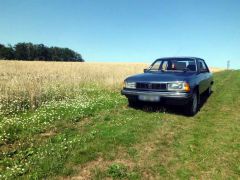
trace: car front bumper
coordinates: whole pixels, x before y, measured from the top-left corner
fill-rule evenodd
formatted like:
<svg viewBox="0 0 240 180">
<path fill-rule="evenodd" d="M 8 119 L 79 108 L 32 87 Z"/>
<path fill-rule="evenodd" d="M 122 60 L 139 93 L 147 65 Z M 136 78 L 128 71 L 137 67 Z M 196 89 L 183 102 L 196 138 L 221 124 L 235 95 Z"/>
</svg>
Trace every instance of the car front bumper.
<svg viewBox="0 0 240 180">
<path fill-rule="evenodd" d="M 127 98 L 134 99 L 138 100 L 139 95 L 148 95 L 159 96 L 160 98 L 160 102 L 167 104 L 174 105 L 184 105 L 188 103 L 191 99 L 192 95 L 191 93 L 181 92 L 173 92 L 167 91 L 169 92 L 153 91 L 143 91 L 135 90 L 123 89 L 121 92 L 121 94 L 126 96 Z"/>
</svg>

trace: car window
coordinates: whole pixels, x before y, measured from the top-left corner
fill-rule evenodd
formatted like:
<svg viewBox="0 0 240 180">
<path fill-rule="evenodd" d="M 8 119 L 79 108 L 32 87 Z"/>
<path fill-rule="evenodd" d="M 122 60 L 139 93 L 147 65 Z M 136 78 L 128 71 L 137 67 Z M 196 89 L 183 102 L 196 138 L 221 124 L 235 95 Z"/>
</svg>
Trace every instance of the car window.
<svg viewBox="0 0 240 180">
<path fill-rule="evenodd" d="M 198 65 L 199 63 L 199 70 L 202 71 L 208 71 L 208 70 L 203 60 L 199 60 Z"/>
<path fill-rule="evenodd" d="M 180 70 L 182 70 L 186 68 L 188 66 L 186 64 L 188 63 L 184 61 L 178 61 L 174 63 L 175 65 L 175 69 Z"/>
<path fill-rule="evenodd" d="M 195 59 L 183 58 L 170 58 L 168 59 L 158 60 L 153 63 L 150 67 L 149 70 L 153 71 L 157 71 L 161 70 L 166 71 L 196 71 Z"/>
<path fill-rule="evenodd" d="M 167 70 L 168 66 L 168 61 L 163 61 L 162 65 L 162 69 L 165 70 Z"/>
<path fill-rule="evenodd" d="M 157 62 L 153 64 L 150 68 L 152 69 L 150 70 L 157 71 L 160 69 L 160 64 L 161 66 L 162 61 L 157 61 Z"/>
</svg>

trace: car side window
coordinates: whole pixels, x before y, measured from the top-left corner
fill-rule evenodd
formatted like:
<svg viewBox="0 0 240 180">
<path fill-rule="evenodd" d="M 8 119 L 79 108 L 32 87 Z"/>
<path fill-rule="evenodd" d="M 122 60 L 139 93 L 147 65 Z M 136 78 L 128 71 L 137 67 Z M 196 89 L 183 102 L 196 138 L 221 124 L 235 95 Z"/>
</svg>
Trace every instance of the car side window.
<svg viewBox="0 0 240 180">
<path fill-rule="evenodd" d="M 206 65 L 203 60 L 199 60 L 198 63 L 198 67 L 200 72 L 208 72 L 208 69 Z"/>
<path fill-rule="evenodd" d="M 152 65 L 151 70 L 155 70 L 158 71 L 162 62 L 163 61 L 158 61 L 156 62 Z"/>
<path fill-rule="evenodd" d="M 168 66 L 168 61 L 163 61 L 162 65 L 162 69 L 165 70 L 167 70 Z"/>
</svg>

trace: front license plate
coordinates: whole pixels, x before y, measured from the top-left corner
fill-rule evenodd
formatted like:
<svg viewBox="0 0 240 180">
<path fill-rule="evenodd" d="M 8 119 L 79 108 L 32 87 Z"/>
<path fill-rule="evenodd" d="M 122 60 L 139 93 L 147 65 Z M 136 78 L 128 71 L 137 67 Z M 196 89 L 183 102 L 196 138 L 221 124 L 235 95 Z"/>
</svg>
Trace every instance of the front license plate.
<svg viewBox="0 0 240 180">
<path fill-rule="evenodd" d="M 160 101 L 160 96 L 148 95 L 139 95 L 138 99 L 139 97 L 139 100 L 144 101 L 156 102 Z"/>
</svg>

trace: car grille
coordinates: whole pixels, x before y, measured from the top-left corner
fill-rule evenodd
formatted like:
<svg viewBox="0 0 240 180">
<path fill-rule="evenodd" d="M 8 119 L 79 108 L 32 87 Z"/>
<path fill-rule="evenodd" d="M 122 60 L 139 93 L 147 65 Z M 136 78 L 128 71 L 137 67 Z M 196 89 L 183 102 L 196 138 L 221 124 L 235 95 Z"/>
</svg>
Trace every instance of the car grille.
<svg viewBox="0 0 240 180">
<path fill-rule="evenodd" d="M 154 90 L 166 90 L 167 88 L 167 87 L 166 83 L 136 83 L 136 88 L 138 89 L 140 89 L 151 90 L 149 89 Z"/>
</svg>

